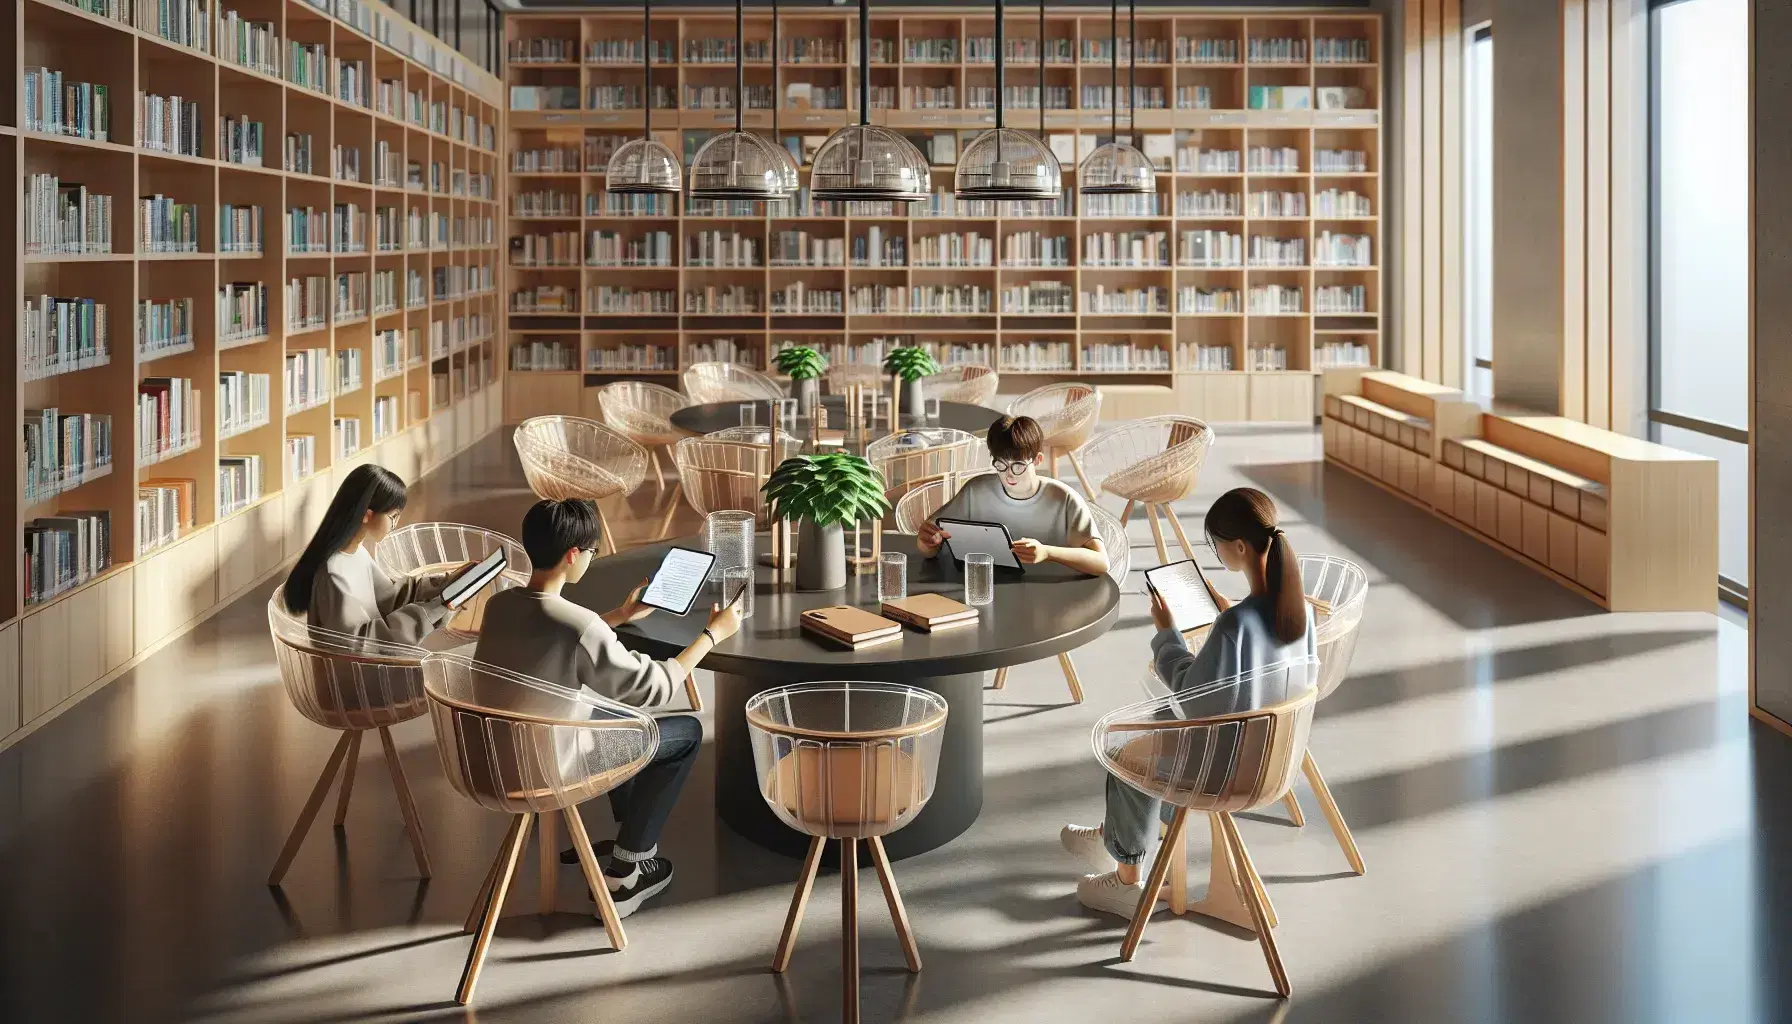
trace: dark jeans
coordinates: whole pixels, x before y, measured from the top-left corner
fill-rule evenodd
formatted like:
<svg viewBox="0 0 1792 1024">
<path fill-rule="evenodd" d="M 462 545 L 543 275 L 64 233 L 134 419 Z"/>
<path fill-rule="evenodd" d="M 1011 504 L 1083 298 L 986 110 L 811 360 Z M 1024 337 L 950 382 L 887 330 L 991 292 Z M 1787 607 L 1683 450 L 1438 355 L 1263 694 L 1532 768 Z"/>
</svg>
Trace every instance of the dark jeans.
<svg viewBox="0 0 1792 1024">
<path fill-rule="evenodd" d="M 643 853 L 653 850 L 695 762 L 702 744 L 702 727 L 699 719 L 690 715 L 658 717 L 659 745 L 650 763 L 631 779 L 609 793 L 611 808 L 619 826 L 615 849 L 632 853 Z"/>
</svg>

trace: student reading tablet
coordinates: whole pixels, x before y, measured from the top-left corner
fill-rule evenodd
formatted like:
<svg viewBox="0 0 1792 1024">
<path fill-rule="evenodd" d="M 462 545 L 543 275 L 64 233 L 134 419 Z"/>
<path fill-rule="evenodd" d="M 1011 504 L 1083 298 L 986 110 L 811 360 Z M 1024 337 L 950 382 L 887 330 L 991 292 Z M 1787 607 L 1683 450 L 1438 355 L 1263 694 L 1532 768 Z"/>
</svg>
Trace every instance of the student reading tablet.
<svg viewBox="0 0 1792 1024">
<path fill-rule="evenodd" d="M 1108 572 L 1108 558 L 1084 498 L 1065 484 L 1038 474 L 1044 460 L 1042 427 L 1030 417 L 1002 417 L 991 424 L 986 439 L 995 474 L 974 477 L 917 532 L 918 549 L 926 557 L 935 557 L 952 534 L 940 525 L 941 519 L 1002 523 L 1014 539 L 1010 549 L 1021 564 L 1056 562 L 1091 576 Z"/>
</svg>

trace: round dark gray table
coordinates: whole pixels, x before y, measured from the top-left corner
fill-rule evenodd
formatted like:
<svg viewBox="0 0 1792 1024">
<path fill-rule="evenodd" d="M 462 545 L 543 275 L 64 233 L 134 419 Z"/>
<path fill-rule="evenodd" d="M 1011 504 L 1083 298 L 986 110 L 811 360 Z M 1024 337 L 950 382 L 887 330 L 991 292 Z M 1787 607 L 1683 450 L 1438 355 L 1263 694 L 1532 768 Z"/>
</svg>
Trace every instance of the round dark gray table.
<svg viewBox="0 0 1792 1024">
<path fill-rule="evenodd" d="M 741 402 L 710 403 L 685 407 L 672 414 L 671 423 L 679 429 L 697 434 L 704 434 L 741 425 L 740 406 L 751 403 L 757 406 L 755 421 L 758 426 L 767 426 L 774 420 L 774 413 L 770 401 L 760 401 L 755 403 Z M 899 418 L 901 428 L 954 428 L 981 436 L 1002 413 L 994 409 L 966 403 L 941 402 L 939 416 L 931 418 L 911 414 L 905 409 Z M 846 432 L 845 448 L 860 454 L 866 445 L 893 432 L 888 420 L 884 418 L 866 425 L 864 429 Z M 827 426 L 838 431 L 846 428 L 844 396 L 824 395 L 821 402 L 827 411 Z M 791 432 L 798 437 L 808 437 L 810 430 L 808 417 L 801 417 Z"/>
<path fill-rule="evenodd" d="M 877 608 L 876 573 L 851 577 L 844 589 L 820 592 L 773 590 L 770 568 L 759 568 L 755 614 L 740 631 L 710 652 L 701 666 L 715 673 L 716 808 L 719 816 L 736 832 L 765 847 L 795 857 L 805 854 L 809 840 L 775 819 L 759 791 L 744 708 L 751 696 L 783 683 L 829 680 L 894 681 L 922 687 L 944 696 L 949 708 L 936 789 L 926 808 L 909 825 L 885 838 L 891 858 L 909 857 L 943 845 L 969 828 L 981 810 L 983 779 L 983 689 L 987 673 L 1072 651 L 1107 631 L 1117 619 L 1119 589 L 1108 576 L 1088 577 L 1054 564 L 1042 564 L 1018 574 L 998 569 L 993 603 L 982 607 L 978 625 L 929 634 L 905 629 L 903 640 L 856 651 L 828 645 L 802 630 L 797 616 L 806 609 L 843 604 Z M 616 607 L 640 581 L 653 573 L 669 546 L 702 547 L 701 536 L 634 548 L 594 562 L 584 579 L 564 591 L 566 598 L 601 612 Z M 661 611 L 617 631 L 625 646 L 660 660 L 678 654 L 699 635 L 720 592 L 711 584 L 683 618 Z M 909 593 L 938 592 L 962 599 L 962 574 L 950 558 L 922 559 L 912 537 L 886 532 L 883 551 L 909 553 Z M 760 536 L 761 550 L 769 550 L 769 536 Z"/>
</svg>

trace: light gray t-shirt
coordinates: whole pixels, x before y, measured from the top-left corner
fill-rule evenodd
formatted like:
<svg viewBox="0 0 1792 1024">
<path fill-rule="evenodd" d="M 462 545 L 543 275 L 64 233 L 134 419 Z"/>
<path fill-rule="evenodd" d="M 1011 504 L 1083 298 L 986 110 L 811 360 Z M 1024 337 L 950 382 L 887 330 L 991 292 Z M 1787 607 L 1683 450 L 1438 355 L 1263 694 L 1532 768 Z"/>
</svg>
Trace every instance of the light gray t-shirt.
<svg viewBox="0 0 1792 1024">
<path fill-rule="evenodd" d="M 934 519 L 953 518 L 970 521 L 997 522 L 1006 526 L 1013 539 L 1031 538 L 1043 544 L 1061 547 L 1083 547 L 1096 536 L 1096 529 L 1085 500 L 1067 485 L 1054 479 L 1042 478 L 1040 490 L 1029 499 L 1014 499 L 1007 494 L 997 473 L 974 477 L 934 515 Z"/>
<path fill-rule="evenodd" d="M 666 705 L 686 679 L 684 667 L 675 660 L 657 661 L 627 648 L 598 613 L 561 597 L 518 586 L 493 595 L 486 604 L 474 659 L 567 687 L 583 687 L 626 705 L 650 709 Z"/>
<path fill-rule="evenodd" d="M 1316 631 L 1311 603 L 1304 603 L 1307 624 L 1303 636 L 1284 645 L 1274 630 L 1273 608 L 1267 595 L 1252 595 L 1232 605 L 1217 617 L 1198 653 L 1189 651 L 1182 635 L 1174 629 L 1160 630 L 1151 641 L 1155 671 L 1173 692 L 1201 691 L 1213 683 L 1287 662 L 1316 656 Z M 1297 694 L 1280 692 L 1287 680 L 1277 675 L 1252 680 L 1244 687 L 1207 694 L 1184 702 L 1182 712 L 1186 718 L 1256 709 L 1278 703 Z M 1294 682 L 1311 682 L 1304 670 L 1294 675 Z"/>
<path fill-rule="evenodd" d="M 443 573 L 416 578 L 394 577 L 379 565 L 363 546 L 351 552 L 333 553 L 315 575 L 307 618 L 312 625 L 340 633 L 376 640 L 416 645 L 452 614 L 439 597 L 451 574 Z"/>
</svg>

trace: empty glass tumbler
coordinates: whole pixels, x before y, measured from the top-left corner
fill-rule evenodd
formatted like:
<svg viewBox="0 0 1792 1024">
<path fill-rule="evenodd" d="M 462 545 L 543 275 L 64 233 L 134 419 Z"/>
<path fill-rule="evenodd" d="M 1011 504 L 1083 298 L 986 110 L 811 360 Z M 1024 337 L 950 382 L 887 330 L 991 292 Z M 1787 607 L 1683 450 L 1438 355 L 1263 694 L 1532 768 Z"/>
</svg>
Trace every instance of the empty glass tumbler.
<svg viewBox="0 0 1792 1024">
<path fill-rule="evenodd" d="M 741 618 L 744 622 L 753 616 L 755 604 L 754 579 L 754 568 L 750 566 L 732 566 L 723 571 L 722 582 L 722 601 L 731 601 L 740 595 L 741 600 L 739 608 Z"/>
<path fill-rule="evenodd" d="M 740 426 L 758 426 L 758 418 L 759 402 L 748 402 L 737 405 Z"/>
<path fill-rule="evenodd" d="M 905 553 L 883 553 L 880 558 L 878 568 L 878 595 L 880 602 L 899 600 L 907 597 L 906 590 L 908 559 Z"/>
<path fill-rule="evenodd" d="M 993 601 L 994 567 L 993 555 L 985 552 L 967 554 L 964 565 L 965 597 L 966 603 L 973 606 L 987 605 Z"/>
<path fill-rule="evenodd" d="M 747 511 L 723 510 L 710 513 L 706 518 L 704 534 L 705 549 L 716 556 L 708 577 L 710 582 L 720 581 L 727 569 L 735 567 L 751 567 L 754 563 L 754 541 L 756 524 L 754 515 Z"/>
</svg>

